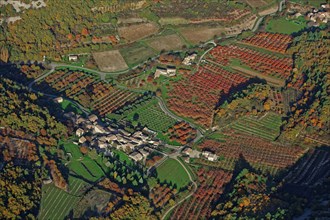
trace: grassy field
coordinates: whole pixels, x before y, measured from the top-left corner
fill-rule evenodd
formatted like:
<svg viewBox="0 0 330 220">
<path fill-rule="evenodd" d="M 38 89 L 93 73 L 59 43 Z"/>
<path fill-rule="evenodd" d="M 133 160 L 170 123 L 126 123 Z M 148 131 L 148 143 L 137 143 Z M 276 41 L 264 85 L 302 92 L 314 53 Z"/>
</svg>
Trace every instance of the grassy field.
<svg viewBox="0 0 330 220">
<path fill-rule="evenodd" d="M 280 128 L 282 124 L 281 116 L 278 115 L 274 113 L 268 113 L 267 115 L 259 119 L 257 119 L 253 117 L 244 117 L 238 120 L 238 121 L 231 125 L 231 127 L 240 132 L 252 134 L 269 140 L 275 140 L 278 136 L 280 133 Z"/>
<path fill-rule="evenodd" d="M 267 24 L 266 29 L 266 31 L 273 33 L 291 34 L 299 31 L 305 28 L 306 26 L 306 22 L 303 17 L 298 19 L 292 20 L 288 20 L 285 18 L 275 18 L 277 19 L 273 19 Z"/>
<path fill-rule="evenodd" d="M 129 67 L 133 67 L 141 63 L 142 62 L 144 62 L 149 58 L 156 56 L 157 52 L 155 51 L 151 48 L 146 45 L 142 44 L 143 43 L 136 42 L 120 49 L 120 51 L 125 60 Z"/>
<path fill-rule="evenodd" d="M 180 163 L 173 159 L 168 159 L 156 169 L 158 177 L 161 183 L 162 182 L 166 181 L 168 183 L 176 184 L 177 188 L 179 189 L 185 186 L 189 183 L 189 176 L 181 165 Z"/>
<path fill-rule="evenodd" d="M 88 185 L 88 184 L 80 179 L 75 178 L 71 176 L 69 178 L 69 193 L 54 186 L 54 184 L 43 185 L 42 190 L 42 196 L 40 209 L 38 219 L 44 220 L 49 219 L 65 219 L 65 218 L 80 199 L 81 193 L 82 195 L 81 189 Z"/>
<path fill-rule="evenodd" d="M 78 159 L 82 157 L 83 157 L 83 156 L 78 146 L 74 144 L 69 142 L 69 143 L 60 142 L 60 145 L 63 145 L 63 147 L 66 153 L 71 153 L 73 159 Z"/>
<path fill-rule="evenodd" d="M 72 143 L 60 143 L 64 145 L 63 146 L 66 153 L 71 153 L 72 157 L 71 159 L 70 157 L 70 162 L 68 163 L 68 167 L 72 172 L 93 182 L 105 175 L 103 170 L 102 167 L 104 167 L 98 163 L 101 163 L 102 165 L 102 161 L 96 161 L 87 156 L 84 156 L 80 151 L 78 146 Z"/>
</svg>

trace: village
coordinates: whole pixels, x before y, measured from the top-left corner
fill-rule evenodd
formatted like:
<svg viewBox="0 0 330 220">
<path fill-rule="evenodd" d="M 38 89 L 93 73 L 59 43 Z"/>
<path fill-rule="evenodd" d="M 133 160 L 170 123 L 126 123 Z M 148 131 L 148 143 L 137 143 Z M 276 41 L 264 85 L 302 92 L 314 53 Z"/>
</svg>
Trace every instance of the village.
<svg viewBox="0 0 330 220">
<path fill-rule="evenodd" d="M 154 151 L 159 151 L 159 148 L 167 145 L 155 137 L 157 133 L 145 127 L 141 130 L 135 131 L 131 134 L 123 129 L 111 126 L 109 120 L 102 121 L 99 117 L 94 114 L 89 115 L 88 117 L 84 117 L 73 112 L 64 113 L 65 118 L 71 121 L 75 129 L 75 136 L 78 138 L 73 143 L 81 147 L 86 147 L 90 149 L 96 149 L 98 153 L 104 153 L 104 155 L 112 155 L 111 148 L 125 152 L 133 161 L 144 163 L 148 156 Z M 178 147 L 178 151 L 182 149 L 182 155 L 185 161 L 189 163 L 190 158 L 201 158 L 214 162 L 218 160 L 218 156 L 210 151 L 199 151 L 187 146 Z M 62 98 L 60 97 L 55 99 L 58 100 Z"/>
<path fill-rule="evenodd" d="M 147 157 L 152 151 L 160 146 L 161 142 L 154 138 L 155 134 L 154 132 L 146 128 L 141 131 L 136 131 L 132 134 L 122 129 L 115 128 L 110 125 L 108 121 L 102 122 L 96 115 L 92 114 L 85 118 L 72 112 L 70 112 L 63 115 L 74 124 L 75 130 L 75 134 L 78 139 L 74 144 L 87 147 L 91 149 L 94 148 L 100 153 L 102 152 L 106 155 L 111 153 L 110 148 L 116 148 L 117 150 L 121 150 L 128 154 L 131 159 L 137 162 L 141 161 Z"/>
</svg>

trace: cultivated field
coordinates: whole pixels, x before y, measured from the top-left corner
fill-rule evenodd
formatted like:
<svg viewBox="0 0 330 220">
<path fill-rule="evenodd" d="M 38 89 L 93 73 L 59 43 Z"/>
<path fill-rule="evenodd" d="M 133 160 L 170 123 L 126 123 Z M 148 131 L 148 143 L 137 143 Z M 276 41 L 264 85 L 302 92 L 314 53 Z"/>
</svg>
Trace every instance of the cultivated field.
<svg viewBox="0 0 330 220">
<path fill-rule="evenodd" d="M 65 219 L 65 218 L 80 199 L 80 197 L 88 185 L 87 183 L 79 179 L 69 176 L 69 187 L 70 185 L 69 193 L 54 186 L 54 184 L 43 185 L 42 190 L 42 196 L 40 209 L 38 219 L 44 220 L 53 219 Z"/>
<path fill-rule="evenodd" d="M 131 103 L 135 101 L 141 94 L 134 93 L 129 91 L 120 89 L 114 88 L 111 93 L 97 100 L 93 103 L 93 108 L 99 112 L 99 114 L 103 116 L 113 112 L 115 110 L 123 106 L 127 103 Z"/>
<path fill-rule="evenodd" d="M 207 171 L 203 169 L 199 169 L 197 172 L 199 185 L 195 193 L 187 200 L 179 205 L 174 211 L 170 219 L 173 220 L 179 219 L 182 220 L 201 219 L 210 217 L 211 207 L 212 209 L 212 203 L 219 199 L 220 195 L 223 193 L 225 185 L 231 180 L 232 174 L 228 172 L 221 170 L 213 170 Z"/>
<path fill-rule="evenodd" d="M 273 141 L 274 140 L 279 136 L 280 132 L 280 128 L 282 124 L 282 121 L 281 116 L 278 115 L 273 113 L 268 113 L 264 116 L 263 116 L 259 119 L 255 118 L 251 116 L 243 117 L 231 125 L 232 128 L 240 132 L 246 133 L 261 137 L 262 138 Z"/>
<path fill-rule="evenodd" d="M 197 123 L 205 127 L 211 126 L 213 118 L 214 109 L 222 94 L 224 93 L 228 93 L 232 87 L 235 87 L 247 81 L 247 78 L 237 73 L 228 71 L 217 65 L 212 65 L 208 64 L 199 68 L 198 72 L 197 72 L 192 75 L 187 75 L 183 79 L 172 84 L 172 87 L 168 93 L 168 101 L 167 99 L 168 106 L 171 110 L 182 116 L 192 118 Z"/>
<path fill-rule="evenodd" d="M 40 90 L 47 90 L 48 94 L 50 92 L 67 97 L 78 102 L 83 106 L 98 111 L 99 114 L 104 115 L 110 113 L 120 107 L 124 105 L 128 102 L 133 102 L 140 94 L 135 93 L 113 87 L 113 84 L 104 81 L 100 81 L 96 75 L 86 72 L 74 71 L 67 69 L 63 70 L 59 70 L 50 75 L 47 76 L 39 85 Z"/>
<path fill-rule="evenodd" d="M 327 179 L 329 179 L 330 173 L 329 175 L 330 163 L 330 154 L 329 149 L 325 148 L 321 148 L 312 150 L 307 153 L 304 158 L 303 158 L 297 163 L 295 167 L 284 179 L 286 183 L 292 186 L 297 187 L 305 187 L 307 188 L 318 187 Z"/>
<path fill-rule="evenodd" d="M 230 45 L 228 46 L 218 46 L 209 52 L 209 56 L 207 59 L 220 65 L 225 66 L 231 65 L 231 60 L 237 60 L 240 64 L 245 65 L 243 67 L 247 67 L 251 70 L 255 70 L 265 76 L 274 77 L 280 79 L 284 81 L 290 76 L 293 64 L 292 58 L 286 57 L 281 57 L 274 55 L 276 54 L 270 55 L 271 54 L 261 52 L 257 50 L 243 47 L 235 45 Z"/>
<path fill-rule="evenodd" d="M 171 35 L 156 37 L 152 39 L 147 41 L 147 44 L 154 49 L 158 51 L 164 50 L 168 51 L 173 50 L 177 50 L 181 49 L 183 45 L 185 45 L 183 41 L 181 39 L 177 34 L 173 34 Z"/>
<path fill-rule="evenodd" d="M 128 67 L 124 59 L 121 54 L 118 50 L 111 50 L 113 51 L 98 52 L 94 53 L 93 56 L 94 59 L 98 66 L 101 71 L 110 72 L 114 72 L 127 69 Z"/>
<path fill-rule="evenodd" d="M 144 38 L 153 34 L 157 33 L 159 29 L 157 25 L 153 23 L 143 23 L 141 24 L 136 24 L 127 26 L 119 27 L 118 30 L 120 37 L 128 41 L 129 42 L 133 42 Z"/>
<path fill-rule="evenodd" d="M 231 170 L 234 168 L 235 161 L 243 158 L 253 167 L 264 172 L 271 172 L 274 174 L 279 170 L 286 168 L 294 164 L 302 155 L 305 151 L 301 147 L 295 146 L 285 146 L 281 144 L 271 142 L 268 140 L 252 136 L 248 134 L 238 133 L 229 128 L 230 132 L 224 133 L 228 136 L 221 141 L 218 141 L 207 139 L 197 146 L 202 150 L 209 150 L 214 151 L 218 155 L 223 157 L 223 159 L 214 163 L 205 160 L 204 165 L 213 164 L 218 167 Z M 244 129 L 248 129 L 247 125 Z"/>
<path fill-rule="evenodd" d="M 115 197 L 114 195 L 106 191 L 102 190 L 95 189 L 88 192 L 77 204 L 73 209 L 73 218 L 76 219 L 86 219 L 86 217 L 84 217 L 85 212 L 89 210 L 95 210 L 99 212 L 101 212 L 104 207 L 106 207 L 107 203 L 113 198 Z"/>
<path fill-rule="evenodd" d="M 188 175 L 180 163 L 173 159 L 168 159 L 156 169 L 158 180 L 159 178 L 160 182 L 165 182 L 169 183 L 176 184 L 177 188 L 178 189 L 179 189 L 186 186 L 189 182 L 190 181 Z"/>
</svg>

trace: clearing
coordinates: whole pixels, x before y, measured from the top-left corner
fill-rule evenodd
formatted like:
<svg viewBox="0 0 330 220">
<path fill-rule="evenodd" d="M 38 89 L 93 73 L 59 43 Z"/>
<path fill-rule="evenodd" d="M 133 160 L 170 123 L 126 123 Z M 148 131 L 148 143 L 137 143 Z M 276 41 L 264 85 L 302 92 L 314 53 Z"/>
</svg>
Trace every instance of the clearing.
<svg viewBox="0 0 330 220">
<path fill-rule="evenodd" d="M 157 25 L 154 23 L 144 23 L 140 24 L 137 24 L 120 27 L 118 28 L 118 32 L 121 38 L 122 38 L 128 41 L 129 42 L 133 42 L 144 38 L 153 34 L 157 33 L 159 29 Z"/>
<path fill-rule="evenodd" d="M 190 181 L 189 177 L 185 170 L 181 165 L 179 162 L 174 159 L 169 158 L 156 169 L 157 174 L 157 178 L 161 181 L 159 182 L 165 182 L 169 183 L 176 184 L 178 190 L 186 186 Z"/>
<path fill-rule="evenodd" d="M 124 59 L 119 51 L 120 50 L 111 50 L 113 51 L 98 52 L 93 54 L 93 57 L 98 66 L 101 71 L 108 72 L 114 72 L 124 70 L 128 68 L 128 67 Z"/>
<path fill-rule="evenodd" d="M 177 34 L 173 34 L 171 35 L 156 37 L 146 42 L 149 46 L 158 51 L 164 50 L 168 51 L 173 50 L 177 50 L 182 49 L 182 48 L 185 44 Z"/>
</svg>

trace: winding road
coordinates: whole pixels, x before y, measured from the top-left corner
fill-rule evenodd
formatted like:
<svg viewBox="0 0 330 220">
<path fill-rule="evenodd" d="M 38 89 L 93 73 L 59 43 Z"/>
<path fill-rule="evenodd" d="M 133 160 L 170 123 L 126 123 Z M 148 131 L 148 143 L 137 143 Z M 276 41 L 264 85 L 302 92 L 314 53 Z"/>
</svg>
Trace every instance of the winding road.
<svg viewBox="0 0 330 220">
<path fill-rule="evenodd" d="M 188 199 L 196 192 L 197 188 L 197 184 L 193 179 L 190 173 L 185 166 L 180 160 L 175 157 L 176 158 L 172 158 L 174 159 L 180 163 L 180 164 L 184 169 L 188 175 L 189 178 L 192 183 L 194 188 L 191 193 L 186 196 L 183 198 L 173 206 L 166 211 L 163 215 L 161 219 L 164 220 L 169 213 L 175 208 L 183 202 Z"/>
<path fill-rule="evenodd" d="M 35 90 L 32 87 L 35 83 L 43 79 L 55 71 L 55 67 L 51 67 L 53 68 L 48 72 L 37 78 L 28 85 L 28 90 L 32 92 L 38 93 L 51 98 L 56 98 L 59 96 L 51 94 L 50 94 Z M 74 104 L 79 107 L 82 112 L 86 115 L 90 114 L 89 113 L 89 110 L 81 105 L 77 102 L 68 98 L 62 98 Z"/>
</svg>

